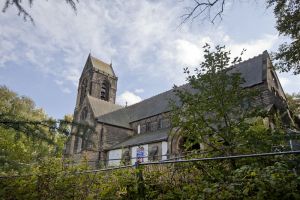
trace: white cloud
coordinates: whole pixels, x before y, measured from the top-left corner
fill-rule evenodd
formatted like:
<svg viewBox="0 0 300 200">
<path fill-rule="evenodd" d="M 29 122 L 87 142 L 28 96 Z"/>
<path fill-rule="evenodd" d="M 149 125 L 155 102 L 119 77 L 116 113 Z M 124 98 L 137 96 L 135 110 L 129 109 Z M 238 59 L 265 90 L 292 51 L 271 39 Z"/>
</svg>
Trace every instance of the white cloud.
<svg viewBox="0 0 300 200">
<path fill-rule="evenodd" d="M 144 91 L 145 90 L 141 88 L 137 88 L 137 90 L 136 88 L 134 92 L 137 93 L 143 93 Z"/>
<path fill-rule="evenodd" d="M 131 105 L 139 102 L 143 99 L 141 97 L 131 92 L 127 91 L 126 91 L 121 94 L 122 95 L 117 96 L 117 103 L 121 105 Z"/>
<path fill-rule="evenodd" d="M 62 81 L 61 85 L 67 86 L 74 89 L 77 85 L 80 74 L 89 52 L 108 63 L 112 58 L 118 78 L 125 80 L 128 73 L 134 74 L 137 80 L 148 82 L 153 80 L 162 82 L 162 87 L 167 83 L 171 85 L 184 83 L 183 67 L 190 66 L 197 66 L 203 57 L 202 47 L 205 43 L 216 44 L 226 44 L 236 56 L 243 48 L 247 48 L 244 59 L 256 56 L 264 50 L 272 48 L 277 38 L 273 35 L 264 35 L 258 39 L 249 39 L 238 42 L 220 27 L 211 30 L 201 27 L 190 27 L 187 23 L 178 28 L 180 21 L 179 17 L 182 13 L 183 4 L 177 2 L 175 5 L 173 0 L 165 1 L 130 1 L 124 4 L 122 0 L 108 1 L 79 1 L 77 16 L 68 5 L 57 0 L 51 1 L 35 1 L 30 12 L 35 20 L 36 26 L 23 22 L 21 18 L 17 17 L 15 12 L 10 9 L 0 17 L 1 30 L 0 35 L 0 52 L 1 56 L 0 67 L 7 62 L 18 62 L 25 60 L 41 72 L 53 75 L 55 80 Z M 124 87 L 123 91 L 130 90 L 136 87 L 128 88 Z"/>
<path fill-rule="evenodd" d="M 260 39 L 252 40 L 247 41 L 249 42 L 244 42 L 238 43 L 229 38 L 229 36 L 227 36 L 228 38 L 228 50 L 229 48 L 232 52 L 233 57 L 234 56 L 238 56 L 244 48 L 246 51 L 243 56 L 243 59 L 246 59 L 251 58 L 260 54 L 265 50 L 269 50 L 272 49 L 272 48 L 278 39 L 279 38 L 275 35 L 264 35 Z"/>
<path fill-rule="evenodd" d="M 295 93 L 299 93 L 300 91 L 300 86 L 299 75 L 293 75 L 290 73 L 277 73 L 278 76 L 281 84 L 285 92 L 290 94 Z"/>
<path fill-rule="evenodd" d="M 202 50 L 200 45 L 198 45 L 186 40 L 182 40 L 180 39 L 176 41 L 176 45 L 177 55 L 176 59 L 177 63 L 184 65 L 191 66 L 195 66 L 199 64 L 202 57 Z"/>
</svg>

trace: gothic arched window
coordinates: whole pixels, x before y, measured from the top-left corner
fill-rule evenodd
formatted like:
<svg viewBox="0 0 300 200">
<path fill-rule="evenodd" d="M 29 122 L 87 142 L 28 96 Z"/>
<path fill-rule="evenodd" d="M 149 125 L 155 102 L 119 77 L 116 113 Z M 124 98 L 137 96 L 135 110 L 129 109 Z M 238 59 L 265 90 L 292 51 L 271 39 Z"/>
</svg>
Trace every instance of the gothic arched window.
<svg viewBox="0 0 300 200">
<path fill-rule="evenodd" d="M 87 117 L 88 111 L 87 107 L 84 107 L 82 111 L 80 116 L 80 120 L 85 120 Z"/>
<path fill-rule="evenodd" d="M 80 94 L 80 105 L 82 103 L 85 95 L 86 95 L 87 85 L 87 81 L 85 78 L 82 82 L 80 89 L 81 93 Z"/>
<path fill-rule="evenodd" d="M 109 89 L 110 85 L 108 80 L 104 80 L 102 83 L 101 87 L 100 98 L 103 100 L 108 101 L 109 99 Z"/>
<path fill-rule="evenodd" d="M 92 90 L 93 82 L 91 80 L 89 90 L 89 94 L 92 95 Z"/>
</svg>

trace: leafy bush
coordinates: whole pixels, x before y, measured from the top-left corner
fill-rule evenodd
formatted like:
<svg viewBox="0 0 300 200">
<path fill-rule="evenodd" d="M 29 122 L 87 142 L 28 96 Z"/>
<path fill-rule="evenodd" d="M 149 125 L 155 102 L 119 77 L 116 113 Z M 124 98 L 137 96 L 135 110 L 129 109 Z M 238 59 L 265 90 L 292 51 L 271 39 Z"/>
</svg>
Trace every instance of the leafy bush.
<svg viewBox="0 0 300 200">
<path fill-rule="evenodd" d="M 4 199 L 245 199 L 300 199 L 300 179 L 295 173 L 290 161 L 293 157 L 286 158 L 281 156 L 276 158 L 277 162 L 272 159 L 256 159 L 255 163 L 253 159 L 244 159 L 243 164 L 234 170 L 230 170 L 228 161 L 213 161 L 193 163 L 182 163 L 157 165 L 141 166 L 137 169 L 131 168 L 95 172 L 87 169 L 86 165 L 69 167 L 62 172 L 61 162 L 57 159 L 52 159 L 44 162 L 34 170 L 32 175 L 20 177 L 1 178 L 0 185 L 0 196 Z"/>
</svg>

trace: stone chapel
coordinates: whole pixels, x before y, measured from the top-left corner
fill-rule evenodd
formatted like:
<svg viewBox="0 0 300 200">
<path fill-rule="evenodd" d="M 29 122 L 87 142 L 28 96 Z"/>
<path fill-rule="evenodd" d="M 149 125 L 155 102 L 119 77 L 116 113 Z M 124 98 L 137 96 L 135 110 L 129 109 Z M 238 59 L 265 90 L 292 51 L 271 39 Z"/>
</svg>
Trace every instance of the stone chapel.
<svg viewBox="0 0 300 200">
<path fill-rule="evenodd" d="M 171 125 L 170 116 L 171 109 L 169 105 L 169 100 L 172 99 L 178 102 L 176 95 L 172 89 L 149 98 L 133 105 L 123 107 L 116 104 L 117 83 L 118 79 L 114 71 L 112 64 L 108 64 L 94 57 L 90 54 L 83 69 L 79 82 L 76 105 L 74 112 L 74 121 L 92 127 L 89 134 L 82 134 L 80 128 L 73 126 L 71 138 L 66 145 L 65 156 L 72 158 L 76 161 L 80 161 L 84 156 L 90 163 L 90 165 L 96 167 L 100 165 L 111 166 L 120 165 L 121 163 L 130 165 L 135 163 L 138 157 L 142 157 L 142 162 L 168 159 L 173 155 L 178 155 L 182 150 L 183 139 L 175 134 L 169 134 L 174 130 Z M 256 99 L 252 104 L 259 105 L 269 110 L 275 110 L 280 112 L 282 117 L 287 119 L 291 119 L 284 92 L 274 69 L 267 51 L 261 54 L 232 67 L 230 71 L 239 72 L 246 82 L 241 86 L 245 88 L 257 88 L 260 92 Z M 180 87 L 188 90 L 189 84 Z M 267 123 L 272 126 L 272 120 Z"/>
</svg>

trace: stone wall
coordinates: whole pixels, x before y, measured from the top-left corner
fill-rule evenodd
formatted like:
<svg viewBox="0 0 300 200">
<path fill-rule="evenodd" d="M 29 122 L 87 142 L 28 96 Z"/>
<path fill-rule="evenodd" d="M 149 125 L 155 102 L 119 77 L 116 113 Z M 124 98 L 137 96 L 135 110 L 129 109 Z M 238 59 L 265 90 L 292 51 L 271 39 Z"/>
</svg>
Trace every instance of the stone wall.
<svg viewBox="0 0 300 200">
<path fill-rule="evenodd" d="M 138 125 L 140 128 L 140 133 L 152 132 L 157 130 L 160 129 L 169 128 L 171 125 L 170 114 L 169 112 L 167 113 L 162 113 L 158 115 L 152 116 L 148 118 L 142 119 L 138 121 L 133 122 L 130 124 L 135 134 L 138 134 Z"/>
<path fill-rule="evenodd" d="M 133 131 L 130 129 L 123 128 L 105 124 L 99 124 L 96 129 L 98 134 L 99 133 L 103 135 L 101 136 L 102 140 L 102 147 L 104 150 L 109 148 L 112 147 L 112 146 L 124 141 L 133 135 Z"/>
</svg>

